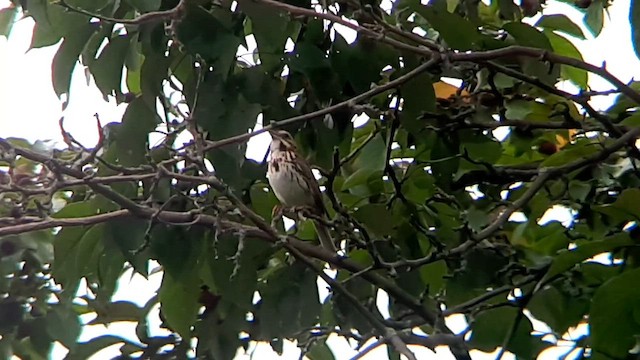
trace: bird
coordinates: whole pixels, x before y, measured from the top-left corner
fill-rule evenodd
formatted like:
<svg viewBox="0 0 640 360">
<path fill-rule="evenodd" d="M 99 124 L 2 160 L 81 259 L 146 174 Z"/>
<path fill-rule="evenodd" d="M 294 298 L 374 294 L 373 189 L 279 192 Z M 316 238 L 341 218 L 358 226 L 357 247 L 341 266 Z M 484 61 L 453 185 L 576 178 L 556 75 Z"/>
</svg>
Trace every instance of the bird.
<svg viewBox="0 0 640 360">
<path fill-rule="evenodd" d="M 291 134 L 283 130 L 270 130 L 272 140 L 269 147 L 270 157 L 268 164 L 267 177 L 270 185 L 277 198 L 284 207 L 292 208 L 303 207 L 307 209 L 315 216 L 326 219 L 328 218 L 318 183 L 312 172 L 310 165 L 300 154 Z M 332 252 L 338 252 L 326 225 L 315 219 L 314 224 L 321 246 Z"/>
</svg>

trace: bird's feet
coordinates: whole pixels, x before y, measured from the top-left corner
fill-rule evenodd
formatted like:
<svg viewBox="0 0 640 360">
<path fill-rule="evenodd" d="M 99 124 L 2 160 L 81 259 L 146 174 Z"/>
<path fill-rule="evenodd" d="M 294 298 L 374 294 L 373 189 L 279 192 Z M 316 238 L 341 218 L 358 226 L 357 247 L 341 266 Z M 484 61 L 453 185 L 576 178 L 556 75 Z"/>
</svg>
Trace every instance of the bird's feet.
<svg viewBox="0 0 640 360">
<path fill-rule="evenodd" d="M 275 227 L 277 223 L 281 220 L 284 214 L 284 208 L 283 206 L 278 204 L 273 207 L 272 211 L 272 215 L 271 226 Z"/>
</svg>

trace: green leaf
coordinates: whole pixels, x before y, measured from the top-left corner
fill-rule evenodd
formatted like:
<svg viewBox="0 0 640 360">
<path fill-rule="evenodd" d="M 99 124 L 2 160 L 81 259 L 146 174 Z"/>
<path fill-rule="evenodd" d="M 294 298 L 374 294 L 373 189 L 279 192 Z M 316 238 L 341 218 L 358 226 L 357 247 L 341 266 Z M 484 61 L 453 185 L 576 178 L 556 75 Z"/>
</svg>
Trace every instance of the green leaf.
<svg viewBox="0 0 640 360">
<path fill-rule="evenodd" d="M 521 10 L 513 1 L 507 0 L 498 0 L 498 7 L 499 11 L 500 19 L 511 20 L 511 21 L 522 18 Z M 453 12 L 453 8 L 449 11 Z M 449 0 L 448 5 L 449 5 Z"/>
<path fill-rule="evenodd" d="M 556 286 L 549 286 L 535 293 L 535 294 L 528 304 L 527 308 L 537 320 L 542 321 L 557 333 L 564 334 L 571 327 L 577 326 L 582 320 L 589 307 L 589 300 L 582 298 L 577 298 L 561 292 Z"/>
<path fill-rule="evenodd" d="M 531 334 L 533 327 L 529 319 L 523 315 L 517 320 L 519 309 L 511 307 L 502 307 L 482 312 L 477 316 L 472 324 L 472 333 L 470 341 L 470 345 L 482 351 L 491 352 L 501 345 L 506 337 L 510 336 L 507 345 L 507 349 L 519 358 L 528 359 L 534 359 L 537 355 L 545 346 L 541 341 L 539 337 L 532 337 Z M 513 325 L 515 321 L 519 321 L 513 333 L 509 334 L 509 330 Z"/>
<path fill-rule="evenodd" d="M 358 38 L 353 44 L 348 44 L 341 34 L 337 33 L 331 48 L 330 58 L 333 70 L 339 75 L 341 79 L 348 81 L 355 91 L 359 93 L 369 90 L 372 83 L 378 83 L 382 78 L 382 69 L 387 66 L 397 67 L 399 53 L 394 49 L 379 42 L 375 42 L 365 38 Z"/>
<path fill-rule="evenodd" d="M 506 112 L 505 114 L 507 118 L 514 120 L 521 119 L 526 119 L 528 115 L 533 112 L 533 106 L 537 103 L 523 100 L 512 100 L 514 101 L 509 101 L 505 103 Z"/>
<path fill-rule="evenodd" d="M 626 219 L 635 220 L 640 219 L 640 210 L 637 205 L 640 203 L 640 189 L 634 188 L 626 189 L 621 193 L 613 204 L 594 206 L 594 210 L 604 213 L 615 218 L 620 222 L 628 220 Z"/>
<path fill-rule="evenodd" d="M 227 11 L 220 13 L 215 11 L 207 12 L 203 7 L 194 5 L 188 5 L 188 10 L 184 19 L 180 21 L 176 29 L 177 36 L 184 46 L 187 53 L 191 55 L 197 55 L 202 58 L 205 62 L 213 67 L 213 72 L 225 79 L 229 72 L 230 67 L 235 63 L 236 52 L 241 41 L 237 34 L 233 33 L 234 19 L 242 21 L 242 17 L 230 18 L 224 18 L 230 13 Z"/>
<path fill-rule="evenodd" d="M 10 34 L 15 21 L 17 14 L 18 16 L 19 10 L 14 4 L 10 4 L 9 6 L 0 10 L 0 36 L 8 37 Z"/>
<path fill-rule="evenodd" d="M 262 66 L 258 65 L 244 70 L 234 78 L 244 97 L 250 103 L 261 104 L 264 118 L 278 120 L 294 116 L 299 115 L 298 111 L 291 107 L 283 96 L 282 92 L 284 80 L 271 76 L 265 72 Z"/>
<path fill-rule="evenodd" d="M 240 239 L 236 236 L 218 235 L 215 244 L 215 249 L 209 248 L 202 252 L 201 262 L 203 263 L 203 279 L 208 280 L 207 285 L 223 298 L 222 299 L 235 307 L 246 310 L 250 307 L 254 292 L 258 284 L 256 268 L 266 266 L 265 263 L 274 251 L 267 242 L 244 238 Z M 203 247 L 209 242 L 205 240 Z M 208 234 L 212 238 L 214 234 Z"/>
<path fill-rule="evenodd" d="M 436 108 L 436 96 L 434 91 L 432 78 L 427 74 L 423 73 L 413 78 L 401 87 L 401 91 L 404 101 L 402 114 L 399 120 L 403 126 L 413 134 L 417 134 L 424 129 L 424 121 L 420 119 L 420 115 L 426 112 L 433 112 Z"/>
<path fill-rule="evenodd" d="M 50 216 L 57 219 L 70 218 L 77 218 L 91 215 L 95 215 L 96 213 L 100 213 L 99 209 L 96 209 L 94 201 L 82 201 L 78 202 L 70 203 L 55 213 Z"/>
<path fill-rule="evenodd" d="M 472 134 L 473 138 L 465 139 L 461 146 L 467 153 L 472 160 L 485 162 L 491 164 L 495 163 L 501 156 L 502 152 L 502 147 L 500 143 L 496 141 L 493 141 L 484 137 L 479 137 L 475 134 Z"/>
<path fill-rule="evenodd" d="M 356 186 L 364 184 L 374 177 L 376 178 L 380 178 L 385 167 L 386 151 L 386 145 L 382 135 L 377 135 L 364 146 L 354 160 L 349 165 L 349 167 L 352 171 L 345 180 L 342 186 L 343 190 L 352 188 Z"/>
<path fill-rule="evenodd" d="M 636 337 L 640 332 L 640 324 L 634 318 L 634 311 L 640 298 L 640 287 L 636 286 L 640 274 L 640 269 L 636 268 L 611 279 L 600 287 L 593 296 L 590 312 L 590 330 L 592 338 L 593 351 L 602 353 L 613 358 L 625 358 L 636 343 Z"/>
<path fill-rule="evenodd" d="M 268 339 L 278 336 L 291 336 L 295 334 L 297 329 L 312 326 L 318 322 L 321 309 L 316 282 L 317 278 L 316 274 L 308 269 L 301 263 L 296 262 L 292 266 L 284 267 L 271 274 L 259 288 L 260 293 L 262 298 L 257 316 L 260 320 L 260 331 L 262 336 Z"/>
<path fill-rule="evenodd" d="M 320 101 L 327 101 L 337 95 L 341 87 L 338 85 L 338 79 L 331 66 L 330 61 L 327 57 L 324 50 L 314 44 L 307 41 L 297 42 L 294 52 L 288 54 L 289 59 L 288 64 L 292 73 L 299 73 L 304 75 L 303 81 L 309 85 L 305 86 L 314 90 L 314 94 Z"/>
<path fill-rule="evenodd" d="M 454 49 L 462 51 L 471 50 L 475 48 L 480 40 L 477 27 L 473 23 L 457 14 L 446 11 L 446 9 L 435 6 L 425 6 L 417 2 L 413 4 L 412 10 L 424 17 L 442 37 L 446 42 L 448 46 Z"/>
<path fill-rule="evenodd" d="M 580 181 L 572 180 L 569 185 L 569 194 L 572 199 L 576 201 L 581 202 L 585 200 L 591 191 L 592 187 L 590 184 L 586 183 Z"/>
<path fill-rule="evenodd" d="M 490 219 L 489 214 L 485 209 L 478 209 L 473 207 L 466 210 L 465 216 L 465 220 L 467 221 L 469 227 L 474 231 L 478 231 L 482 230 L 485 226 L 489 224 Z"/>
<path fill-rule="evenodd" d="M 308 76 L 312 70 L 320 68 L 330 68 L 329 60 L 326 57 L 324 52 L 314 44 L 303 42 L 297 45 L 295 49 L 295 54 L 289 63 L 292 70 L 300 71 Z"/>
<path fill-rule="evenodd" d="M 155 108 L 156 104 L 156 97 L 163 95 L 163 83 L 169 75 L 169 67 L 171 63 L 170 59 L 160 54 L 152 53 L 146 55 L 140 69 L 140 88 L 142 92 L 142 97 L 149 108 Z M 189 87 L 185 87 L 185 97 L 188 99 L 193 99 L 194 95 L 189 92 Z"/>
<path fill-rule="evenodd" d="M 65 36 L 63 41 L 55 55 L 52 62 L 52 79 L 54 91 L 59 97 L 63 94 L 68 93 L 71 81 L 71 77 L 80 55 L 87 43 L 98 27 L 93 23 L 86 23 L 80 29 Z"/>
<path fill-rule="evenodd" d="M 384 204 L 368 204 L 358 208 L 354 214 L 355 218 L 364 223 L 365 226 L 379 236 L 391 235 L 394 224 L 390 221 L 391 215 L 389 211 Z"/>
<path fill-rule="evenodd" d="M 100 295 L 107 298 L 112 296 L 117 287 L 117 282 L 124 270 L 125 259 L 118 248 L 114 245 L 107 243 L 100 247 L 104 247 L 103 251 L 99 252 L 97 272 L 95 282 L 98 286 L 97 290 Z"/>
<path fill-rule="evenodd" d="M 29 49 L 49 46 L 55 44 L 64 36 L 74 31 L 80 26 L 89 22 L 88 17 L 82 14 L 66 11 L 62 6 L 51 3 L 49 0 L 35 0 L 29 2 L 27 9 L 26 14 L 35 20 L 33 35 Z"/>
<path fill-rule="evenodd" d="M 54 259 L 52 271 L 55 277 L 56 281 L 62 284 L 64 292 L 63 293 L 66 298 L 73 298 L 77 287 L 81 278 L 89 273 L 95 271 L 92 261 L 97 260 L 94 256 L 100 252 L 102 248 L 102 230 L 104 225 L 99 224 L 94 226 L 84 227 L 66 227 L 56 234 L 54 243 Z M 79 218 L 96 214 L 95 201 L 87 201 L 69 204 L 59 211 L 51 216 L 55 218 Z"/>
<path fill-rule="evenodd" d="M 101 49 L 105 40 L 110 37 L 113 31 L 113 25 L 102 25 L 98 31 L 94 32 L 90 39 L 87 42 L 82 50 L 81 59 L 82 64 L 88 67 L 95 61 L 98 54 L 98 50 Z"/>
<path fill-rule="evenodd" d="M 286 14 L 277 10 L 270 6 L 262 4 L 249 0 L 242 0 L 237 3 L 241 10 L 251 18 L 251 28 L 256 41 L 261 63 L 267 72 L 274 73 L 283 67 L 284 49 L 286 41 L 289 37 L 295 38 L 300 28 L 299 22 L 295 21 L 290 21 L 290 17 Z"/>
<path fill-rule="evenodd" d="M 383 176 L 383 171 L 373 171 L 373 172 L 369 169 L 363 168 L 365 169 L 360 169 L 348 176 L 342 184 L 340 188 L 343 191 L 353 189 L 359 186 L 364 185 L 379 179 Z"/>
<path fill-rule="evenodd" d="M 121 84 L 124 64 L 130 44 L 130 35 L 119 35 L 109 39 L 108 43 L 94 62 L 92 62 L 89 68 L 95 80 L 96 84 L 106 100 L 108 95 L 114 95 L 118 96 L 122 93 L 121 88 Z"/>
<path fill-rule="evenodd" d="M 636 113 L 624 119 L 620 124 L 621 125 L 632 127 L 640 127 L 640 113 Z"/>
<path fill-rule="evenodd" d="M 335 358 L 333 353 L 326 343 L 325 341 L 318 341 L 314 343 L 309 352 L 303 355 L 311 360 L 334 360 Z"/>
<path fill-rule="evenodd" d="M 504 29 L 513 37 L 518 45 L 537 48 L 552 51 L 552 47 L 547 37 L 539 30 L 534 27 L 524 23 L 513 22 L 503 25 Z M 531 58 L 523 58 L 518 61 L 521 64 L 522 70 L 525 74 L 536 77 L 541 81 L 550 85 L 555 85 L 560 75 L 560 67 L 551 65 L 547 63 L 541 62 L 537 59 Z"/>
<path fill-rule="evenodd" d="M 460 160 L 458 156 L 458 147 L 443 137 L 438 137 L 435 142 L 431 150 L 431 169 L 438 185 L 445 188 L 451 185 L 451 177 L 457 172 L 460 165 Z"/>
<path fill-rule="evenodd" d="M 600 151 L 601 149 L 598 145 L 594 144 L 586 143 L 582 143 L 575 146 L 569 146 L 554 154 L 550 156 L 542 162 L 541 166 L 545 167 L 560 166 L 565 165 L 573 161 L 587 157 L 592 155 Z"/>
<path fill-rule="evenodd" d="M 554 51 L 560 55 L 566 56 L 572 58 L 582 61 L 584 60 L 579 50 L 569 40 L 550 31 L 545 31 L 545 34 L 549 39 Z M 588 74 L 586 70 L 567 65 L 561 65 L 561 75 L 566 79 L 571 81 L 581 89 L 586 90 L 588 86 Z"/>
<path fill-rule="evenodd" d="M 104 232 L 105 224 L 98 224 L 90 227 L 82 236 L 73 253 L 74 261 L 76 265 L 75 269 L 78 275 L 83 276 L 97 273 L 97 266 L 98 259 L 103 248 L 102 240 Z"/>
<path fill-rule="evenodd" d="M 549 15 L 542 15 L 535 25 L 536 26 L 546 29 L 563 32 L 569 35 L 576 37 L 580 39 L 585 40 L 586 38 L 580 26 L 571 21 L 566 15 L 562 14 L 553 14 Z"/>
<path fill-rule="evenodd" d="M 76 341 L 81 333 L 81 324 L 77 314 L 72 309 L 61 304 L 55 304 L 46 316 L 46 329 L 51 338 L 60 341 L 66 348 L 73 349 L 76 345 Z"/>
<path fill-rule="evenodd" d="M 432 197 L 436 191 L 435 182 L 434 177 L 419 167 L 412 167 L 407 171 L 408 177 L 405 177 L 402 183 L 402 192 L 405 197 L 406 198 L 418 204 L 422 204 L 428 199 Z"/>
<path fill-rule="evenodd" d="M 272 191 L 267 191 L 268 187 L 263 183 L 257 183 L 250 187 L 250 193 L 251 203 L 252 207 L 256 213 L 266 220 L 270 222 L 273 209 L 278 203 L 277 199 Z"/>
<path fill-rule="evenodd" d="M 203 236 L 201 229 L 189 229 L 158 224 L 153 229 L 150 247 L 157 260 L 163 267 L 165 271 L 171 274 L 173 278 L 179 281 L 185 276 L 191 276 L 192 268 L 201 254 L 202 245 L 201 243 Z"/>
<path fill-rule="evenodd" d="M 200 92 L 198 96 L 198 103 L 194 113 L 194 117 L 202 128 L 207 131 L 209 140 L 218 140 L 245 133 L 255 125 L 258 115 L 263 108 L 258 104 L 249 102 L 238 90 L 235 77 L 231 78 L 226 83 L 222 80 L 222 76 L 210 75 L 200 85 Z M 207 153 L 207 157 L 211 162 L 216 171 L 216 175 L 232 187 L 236 189 L 244 188 L 253 179 L 244 179 L 241 170 L 245 158 L 246 144 L 231 144 L 224 147 L 215 149 Z"/>
<path fill-rule="evenodd" d="M 200 291 L 200 285 L 197 277 L 184 278 L 179 281 L 174 279 L 169 273 L 165 272 L 159 292 L 159 297 L 161 305 L 161 311 L 169 327 L 186 339 L 191 338 L 191 327 L 194 323 L 200 306 L 198 302 Z"/>
<path fill-rule="evenodd" d="M 512 22 L 504 25 L 503 27 L 510 35 L 514 37 L 516 41 L 519 45 L 532 47 L 549 50 L 552 50 L 551 44 L 546 36 L 533 26 L 524 23 L 516 22 Z"/>
<path fill-rule="evenodd" d="M 60 6 L 51 5 L 48 0 L 37 0 L 30 3 L 28 8 L 26 14 L 32 17 L 35 22 L 33 29 L 33 35 L 29 48 L 33 49 L 36 48 L 52 45 L 58 42 L 64 34 L 60 28 L 59 23 L 64 19 L 64 15 Z"/>
<path fill-rule="evenodd" d="M 122 118 L 122 126 L 118 129 L 113 150 L 117 153 L 117 164 L 127 166 L 138 166 L 147 162 L 146 155 L 148 151 L 147 142 L 148 136 L 156 127 L 160 120 L 156 112 L 149 108 L 142 98 L 136 98 L 133 102 L 129 104 Z"/>
<path fill-rule="evenodd" d="M 135 218 L 122 218 L 112 220 L 104 225 L 105 227 L 104 232 L 105 241 L 116 245 L 124 257 L 134 268 L 138 273 L 146 277 L 148 275 L 147 262 L 147 258 L 144 253 L 137 253 L 143 247 L 149 226 L 148 221 Z"/>
<path fill-rule="evenodd" d="M 445 281 L 444 279 L 447 274 L 448 269 L 445 260 L 440 260 L 430 264 L 420 267 L 420 277 L 424 284 L 428 286 L 429 292 L 430 294 L 434 295 L 439 293 L 445 285 Z"/>
<path fill-rule="evenodd" d="M 609 252 L 621 247 L 632 245 L 633 241 L 627 233 L 620 233 L 616 235 L 608 237 L 601 241 L 596 241 L 582 244 L 571 250 L 559 253 L 554 259 L 550 267 L 547 272 L 541 280 L 540 283 L 544 283 L 548 280 L 570 269 L 575 265 L 596 255 L 603 253 Z"/>
<path fill-rule="evenodd" d="M 603 0 L 594 0 L 588 8 L 586 13 L 584 17 L 584 21 L 588 29 L 594 37 L 597 37 L 601 32 L 604 25 L 604 14 Z"/>
</svg>

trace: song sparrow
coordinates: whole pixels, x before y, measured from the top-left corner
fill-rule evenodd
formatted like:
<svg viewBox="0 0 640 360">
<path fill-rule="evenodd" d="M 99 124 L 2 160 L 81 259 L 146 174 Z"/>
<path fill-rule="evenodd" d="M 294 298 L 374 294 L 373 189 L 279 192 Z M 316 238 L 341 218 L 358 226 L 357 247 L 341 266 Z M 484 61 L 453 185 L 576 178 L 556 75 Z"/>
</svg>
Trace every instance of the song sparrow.
<svg viewBox="0 0 640 360">
<path fill-rule="evenodd" d="M 327 213 L 322 198 L 318 183 L 313 174 L 310 166 L 298 152 L 296 145 L 291 135 L 283 130 L 270 131 L 272 138 L 270 146 L 271 157 L 268 165 L 267 178 L 276 196 L 284 207 L 305 207 L 313 214 L 320 217 L 327 218 Z M 337 251 L 326 225 L 315 220 L 314 223 L 321 245 L 332 252 Z"/>
</svg>

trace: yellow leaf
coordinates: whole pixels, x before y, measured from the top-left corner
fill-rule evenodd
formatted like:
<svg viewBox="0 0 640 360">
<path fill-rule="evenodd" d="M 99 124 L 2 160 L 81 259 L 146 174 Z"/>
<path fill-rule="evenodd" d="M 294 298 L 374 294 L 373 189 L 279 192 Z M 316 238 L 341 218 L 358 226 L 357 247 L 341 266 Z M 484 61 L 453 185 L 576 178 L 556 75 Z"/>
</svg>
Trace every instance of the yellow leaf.
<svg viewBox="0 0 640 360">
<path fill-rule="evenodd" d="M 456 96 L 459 88 L 455 86 L 442 81 L 438 81 L 433 84 L 434 91 L 437 99 L 443 99 L 445 100 Z M 465 97 L 469 95 L 469 94 L 466 90 L 462 90 L 460 95 Z"/>
<path fill-rule="evenodd" d="M 558 149 L 560 149 L 571 143 L 571 142 L 577 131 L 576 129 L 568 129 L 567 131 L 562 133 L 556 134 L 556 141 Z"/>
</svg>

